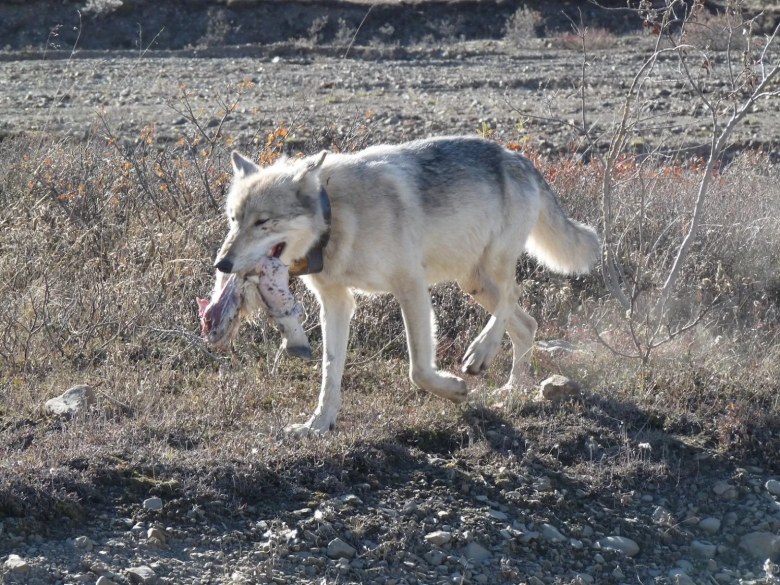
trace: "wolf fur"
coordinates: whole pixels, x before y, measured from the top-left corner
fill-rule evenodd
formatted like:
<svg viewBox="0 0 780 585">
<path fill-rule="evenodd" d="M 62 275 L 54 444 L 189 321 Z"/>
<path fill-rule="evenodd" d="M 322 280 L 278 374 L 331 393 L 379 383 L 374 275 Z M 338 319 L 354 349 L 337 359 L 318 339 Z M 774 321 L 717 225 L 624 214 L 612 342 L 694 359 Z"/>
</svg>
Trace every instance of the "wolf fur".
<svg viewBox="0 0 780 585">
<path fill-rule="evenodd" d="M 481 374 L 496 356 L 504 333 L 508 331 L 513 347 L 513 365 L 507 386 L 515 386 L 530 353 L 538 324 L 518 305 L 519 291 L 515 278 L 517 260 L 525 250 L 553 271 L 568 274 L 587 273 L 600 257 L 600 243 L 594 228 L 565 217 L 552 190 L 529 160 L 490 141 L 469 137 L 447 137 L 372 147 L 354 154 L 323 153 L 295 161 L 283 161 L 262 169 L 238 153 L 232 153 L 234 179 L 225 204 L 230 230 L 214 264 L 222 272 L 245 272 L 262 256 L 284 244 L 280 257 L 286 265 L 301 257 L 330 229 L 330 239 L 324 251 L 324 271 L 301 278 L 319 300 L 323 343 L 323 379 L 316 411 L 306 422 L 287 428 L 294 433 L 326 432 L 334 427 L 341 400 L 340 390 L 356 290 L 393 293 L 400 305 L 406 330 L 412 384 L 436 395 L 459 403 L 467 398 L 467 386 L 461 378 L 436 368 L 432 310 L 428 286 L 443 281 L 455 281 L 492 315 L 487 324 L 467 349 L 462 361 L 463 373 Z M 324 187 L 331 200 L 332 224 L 327 226 L 320 204 L 320 187 Z"/>
</svg>

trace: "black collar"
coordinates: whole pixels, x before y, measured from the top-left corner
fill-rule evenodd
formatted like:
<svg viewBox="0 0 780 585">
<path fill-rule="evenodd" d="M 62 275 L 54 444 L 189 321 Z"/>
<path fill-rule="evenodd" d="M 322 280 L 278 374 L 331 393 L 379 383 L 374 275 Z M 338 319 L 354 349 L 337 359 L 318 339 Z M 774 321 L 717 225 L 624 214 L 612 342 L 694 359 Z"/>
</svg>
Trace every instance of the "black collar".
<svg viewBox="0 0 780 585">
<path fill-rule="evenodd" d="M 331 217 L 331 207 L 330 200 L 323 186 L 321 187 L 320 196 L 320 204 L 326 226 L 326 230 L 321 236 L 317 243 L 307 252 L 303 258 L 294 261 L 289 270 L 290 276 L 299 276 L 318 273 L 322 271 L 324 266 L 323 251 L 328 242 L 330 237 Z"/>
</svg>

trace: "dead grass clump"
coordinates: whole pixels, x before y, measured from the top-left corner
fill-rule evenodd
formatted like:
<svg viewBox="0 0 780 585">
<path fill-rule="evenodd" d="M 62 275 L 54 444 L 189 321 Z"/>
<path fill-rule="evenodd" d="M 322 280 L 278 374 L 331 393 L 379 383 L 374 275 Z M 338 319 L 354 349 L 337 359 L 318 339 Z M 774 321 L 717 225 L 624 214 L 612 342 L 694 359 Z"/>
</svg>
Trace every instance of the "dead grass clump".
<svg viewBox="0 0 780 585">
<path fill-rule="evenodd" d="M 619 40 L 617 36 L 608 30 L 603 28 L 591 28 L 587 27 L 580 31 L 560 33 L 550 38 L 550 44 L 555 48 L 571 50 L 583 50 L 583 46 L 586 51 L 596 51 L 610 49 L 615 47 Z"/>
</svg>

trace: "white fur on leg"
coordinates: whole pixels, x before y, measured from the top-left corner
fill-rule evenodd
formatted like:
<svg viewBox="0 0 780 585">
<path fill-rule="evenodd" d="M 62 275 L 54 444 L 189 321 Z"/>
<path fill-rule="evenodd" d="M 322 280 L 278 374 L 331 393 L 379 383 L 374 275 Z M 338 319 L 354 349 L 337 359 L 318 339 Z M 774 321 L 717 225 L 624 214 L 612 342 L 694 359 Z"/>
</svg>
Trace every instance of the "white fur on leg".
<svg viewBox="0 0 780 585">
<path fill-rule="evenodd" d="M 337 289 L 320 294 L 321 309 L 320 313 L 323 336 L 323 379 L 317 407 L 313 415 L 304 424 L 292 424 L 285 428 L 286 433 L 295 436 L 326 433 L 335 428 L 337 414 L 341 403 L 341 382 L 345 363 L 350 321 L 354 310 L 354 298 L 348 289 Z"/>
</svg>

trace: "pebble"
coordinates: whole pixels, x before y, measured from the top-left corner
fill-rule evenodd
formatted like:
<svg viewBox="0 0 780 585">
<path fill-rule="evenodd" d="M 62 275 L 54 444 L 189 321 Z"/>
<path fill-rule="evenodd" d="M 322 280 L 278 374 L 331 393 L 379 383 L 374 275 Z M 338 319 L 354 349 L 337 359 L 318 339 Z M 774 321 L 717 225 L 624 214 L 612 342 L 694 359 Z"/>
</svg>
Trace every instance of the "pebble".
<svg viewBox="0 0 780 585">
<path fill-rule="evenodd" d="M 552 542 L 562 542 L 568 539 L 555 527 L 549 524 L 545 523 L 542 527 L 541 533 L 544 538 Z"/>
<path fill-rule="evenodd" d="M 712 489 L 715 494 L 723 499 L 729 500 L 737 498 L 737 490 L 735 486 L 724 480 L 716 481 Z"/>
<path fill-rule="evenodd" d="M 670 512 L 661 506 L 657 506 L 654 510 L 651 517 L 654 523 L 660 525 L 665 525 L 667 526 L 673 524 L 673 518 Z"/>
<path fill-rule="evenodd" d="M 29 571 L 29 565 L 23 558 L 18 555 L 14 554 L 10 554 L 4 564 L 4 568 L 10 573 L 23 573 Z"/>
<path fill-rule="evenodd" d="M 452 533 L 447 531 L 442 530 L 439 530 L 429 533 L 424 537 L 427 542 L 434 545 L 439 546 L 445 545 L 451 541 L 452 537 Z"/>
<path fill-rule="evenodd" d="M 599 540 L 598 543 L 602 549 L 610 550 L 623 553 L 627 556 L 632 557 L 636 555 L 640 550 L 638 544 L 632 539 L 622 536 L 608 536 Z"/>
<path fill-rule="evenodd" d="M 496 510 L 492 509 L 488 511 L 488 516 L 496 520 L 503 521 L 508 519 L 508 517 L 506 513 Z"/>
<path fill-rule="evenodd" d="M 713 534 L 717 533 L 720 529 L 721 525 L 721 521 L 717 518 L 713 517 L 708 517 L 701 520 L 698 525 L 701 529 L 709 534 Z"/>
<path fill-rule="evenodd" d="M 92 551 L 94 544 L 89 537 L 85 536 L 81 536 L 74 539 L 74 545 L 78 548 L 83 549 L 87 551 Z"/>
<path fill-rule="evenodd" d="M 713 544 L 706 542 L 697 540 L 693 540 L 690 545 L 692 550 L 698 557 L 706 559 L 710 559 L 714 557 L 717 550 L 717 546 Z"/>
<path fill-rule="evenodd" d="M 539 395 L 541 399 L 554 402 L 574 398 L 579 398 L 582 393 L 582 387 L 577 383 L 564 376 L 556 374 L 548 378 L 541 382 Z"/>
<path fill-rule="evenodd" d="M 160 544 L 164 545 L 167 540 L 167 536 L 164 530 L 163 530 L 158 527 L 150 527 L 147 532 L 147 538 L 150 540 L 156 540 Z"/>
<path fill-rule="evenodd" d="M 773 479 L 769 479 L 765 485 L 765 489 L 771 494 L 776 496 L 780 496 L 780 481 Z"/>
<path fill-rule="evenodd" d="M 145 585 L 148 584 L 152 584 L 157 582 L 158 577 L 154 571 L 148 566 L 143 565 L 136 567 L 132 567 L 126 570 L 128 580 L 132 583 Z"/>
<path fill-rule="evenodd" d="M 482 545 L 472 541 L 464 548 L 464 556 L 468 559 L 480 563 L 488 560 L 492 558 L 492 553 Z"/>
<path fill-rule="evenodd" d="M 163 504 L 162 500 L 158 497 L 150 497 L 152 498 L 145 499 L 143 503 L 143 508 L 147 510 L 158 511 L 163 508 Z"/>
<path fill-rule="evenodd" d="M 60 395 L 47 401 L 44 406 L 45 411 L 49 414 L 63 418 L 71 418 L 87 410 L 96 403 L 96 396 L 93 388 L 87 385 L 78 385 L 70 388 Z"/>
<path fill-rule="evenodd" d="M 673 585 L 696 585 L 694 581 L 686 573 L 683 569 L 679 568 L 672 568 L 668 573 L 669 579 Z"/>
<path fill-rule="evenodd" d="M 745 535 L 740 540 L 739 547 L 747 552 L 759 560 L 773 559 L 780 551 L 780 537 L 770 532 L 756 531 Z"/>
<path fill-rule="evenodd" d="M 352 559 L 357 553 L 356 549 L 338 537 L 330 541 L 328 544 L 326 553 L 328 557 L 335 559 Z"/>
<path fill-rule="evenodd" d="M 437 549 L 432 549 L 424 554 L 424 558 L 430 565 L 435 566 L 441 565 L 444 560 L 445 560 L 446 556 L 443 552 Z"/>
</svg>

